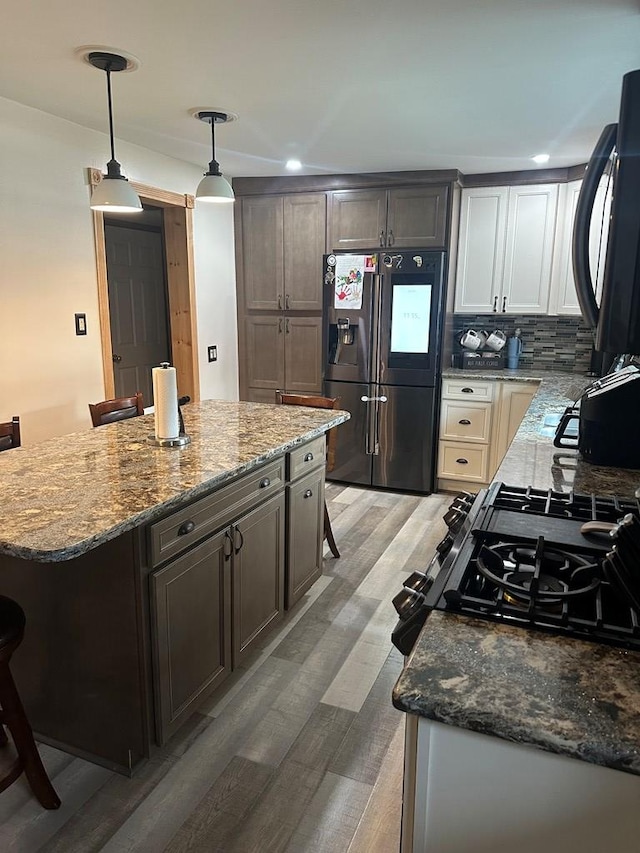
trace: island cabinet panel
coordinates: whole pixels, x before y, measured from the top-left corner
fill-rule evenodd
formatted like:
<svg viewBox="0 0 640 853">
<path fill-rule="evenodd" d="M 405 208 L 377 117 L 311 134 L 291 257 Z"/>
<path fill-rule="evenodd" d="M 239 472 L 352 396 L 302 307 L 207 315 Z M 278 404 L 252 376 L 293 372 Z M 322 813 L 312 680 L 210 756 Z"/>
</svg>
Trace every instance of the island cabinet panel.
<svg viewBox="0 0 640 853">
<path fill-rule="evenodd" d="M 76 558 L 46 565 L 39 562 L 0 555 L 0 583 L 3 594 L 19 602 L 26 615 L 25 638 L 11 660 L 11 668 L 31 725 L 38 739 L 56 745 L 126 775 L 149 754 L 151 693 L 140 653 L 145 644 L 146 620 L 141 603 L 144 598 L 137 562 L 137 541 L 134 532 L 128 532 Z"/>
<path fill-rule="evenodd" d="M 448 186 L 427 186 L 388 188 L 384 189 L 334 191 L 331 196 L 329 239 L 330 248 L 335 251 L 346 250 L 392 248 L 444 248 L 446 237 Z"/>
<path fill-rule="evenodd" d="M 324 466 L 313 471 L 287 487 L 287 564 L 286 605 L 288 609 L 296 603 L 322 574 L 322 560 L 324 505 Z"/>
<path fill-rule="evenodd" d="M 285 527 L 284 522 L 285 496 L 281 493 L 234 523 L 231 533 L 234 554 L 230 557 L 232 580 L 233 616 L 232 638 L 233 642 L 233 666 L 238 666 L 243 662 L 256 643 L 282 616 L 284 609 L 285 567 Z"/>
<path fill-rule="evenodd" d="M 151 592 L 156 670 L 156 737 L 163 744 L 190 715 L 204 697 L 218 687 L 231 671 L 231 629 L 230 608 L 231 580 L 228 562 L 230 553 L 229 534 L 226 530 L 208 539 L 151 576 Z"/>
</svg>

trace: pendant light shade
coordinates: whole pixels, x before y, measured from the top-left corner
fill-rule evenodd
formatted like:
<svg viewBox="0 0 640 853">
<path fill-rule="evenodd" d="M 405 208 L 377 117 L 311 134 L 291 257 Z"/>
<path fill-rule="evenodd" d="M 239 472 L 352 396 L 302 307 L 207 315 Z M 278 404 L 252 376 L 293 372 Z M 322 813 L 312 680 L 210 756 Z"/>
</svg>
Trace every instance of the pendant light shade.
<svg viewBox="0 0 640 853">
<path fill-rule="evenodd" d="M 106 72 L 109 116 L 109 126 L 111 153 L 111 159 L 107 165 L 107 173 L 93 191 L 90 205 L 93 210 L 108 212 L 129 213 L 139 212 L 143 209 L 140 199 L 125 177 L 121 173 L 121 166 L 115 158 L 111 85 L 111 73 L 126 70 L 128 61 L 120 55 L 97 51 L 90 53 L 87 57 L 88 62 L 95 67 Z"/>
<path fill-rule="evenodd" d="M 216 123 L 225 123 L 236 117 L 226 113 L 210 110 L 203 110 L 195 113 L 195 117 L 211 125 L 212 143 L 212 159 L 209 164 L 209 169 L 199 184 L 196 191 L 196 199 L 201 201 L 219 203 L 226 203 L 233 202 L 235 198 L 231 185 L 221 174 L 218 163 L 215 158 L 215 137 L 214 128 Z"/>
</svg>

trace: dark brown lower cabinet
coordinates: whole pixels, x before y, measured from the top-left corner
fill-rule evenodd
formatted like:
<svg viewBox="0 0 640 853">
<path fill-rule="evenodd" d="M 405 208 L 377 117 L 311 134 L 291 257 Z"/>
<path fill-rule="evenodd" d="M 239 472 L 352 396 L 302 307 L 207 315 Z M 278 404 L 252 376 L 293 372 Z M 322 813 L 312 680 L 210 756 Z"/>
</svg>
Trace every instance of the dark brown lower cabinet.
<svg viewBox="0 0 640 853">
<path fill-rule="evenodd" d="M 227 527 L 153 573 L 151 577 L 151 603 L 154 628 L 154 657 L 156 676 L 156 735 L 159 743 L 164 743 L 193 712 L 205 697 L 216 689 L 235 667 L 243 661 L 259 637 L 281 618 L 284 610 L 285 568 L 285 495 L 282 491 Z"/>
<path fill-rule="evenodd" d="M 231 527 L 234 547 L 232 558 L 233 636 L 233 667 L 242 663 L 258 639 L 282 617 L 284 608 L 285 564 L 284 514 L 285 510 L 285 496 L 282 492 L 244 516 Z"/>
<path fill-rule="evenodd" d="M 222 531 L 177 558 L 151 576 L 151 602 L 155 631 L 156 694 L 156 735 L 159 743 L 164 743 L 190 715 L 201 700 L 218 687 L 231 671 L 231 574 L 228 555 L 231 550 L 227 531 Z"/>
<path fill-rule="evenodd" d="M 325 471 L 324 466 L 317 469 L 291 485 L 287 486 L 287 563 L 288 567 L 286 597 L 287 608 L 295 604 L 322 574 L 322 559 L 324 508 L 324 477 Z"/>
</svg>

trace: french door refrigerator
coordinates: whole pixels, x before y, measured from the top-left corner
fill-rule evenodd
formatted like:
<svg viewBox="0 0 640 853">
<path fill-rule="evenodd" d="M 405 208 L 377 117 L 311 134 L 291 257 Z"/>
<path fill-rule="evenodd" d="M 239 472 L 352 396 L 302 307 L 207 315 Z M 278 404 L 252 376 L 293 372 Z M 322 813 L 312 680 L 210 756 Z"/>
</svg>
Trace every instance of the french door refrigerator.
<svg viewBox="0 0 640 853">
<path fill-rule="evenodd" d="M 335 464 L 329 478 L 337 481 L 427 494 L 433 491 L 440 378 L 440 357 L 443 320 L 443 289 L 445 252 L 417 251 L 363 255 L 335 253 L 324 257 L 324 394 L 340 398 L 340 408 L 351 412 L 351 419 L 339 427 L 336 444 Z"/>
</svg>

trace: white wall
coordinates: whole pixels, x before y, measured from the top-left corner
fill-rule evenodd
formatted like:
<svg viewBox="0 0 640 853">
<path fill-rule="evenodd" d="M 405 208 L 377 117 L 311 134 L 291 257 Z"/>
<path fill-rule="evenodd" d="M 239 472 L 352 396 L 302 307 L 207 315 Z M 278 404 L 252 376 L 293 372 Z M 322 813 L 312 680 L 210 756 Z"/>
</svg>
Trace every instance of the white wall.
<svg viewBox="0 0 640 853">
<path fill-rule="evenodd" d="M 0 337 L 0 422 L 19 414 L 24 445 L 90 427 L 87 404 L 104 398 L 98 311 L 95 255 L 86 166 L 104 168 L 110 152 L 107 136 L 0 97 Z M 237 399 L 237 359 L 232 210 L 207 210 L 200 203 L 194 213 L 195 269 L 198 315 L 202 397 Z M 127 178 L 173 192 L 194 193 L 203 169 L 117 140 L 116 152 Z M 77 311 L 87 313 L 88 336 L 75 336 L 74 315 Z M 218 344 L 221 359 L 210 366 L 206 361 L 206 343 Z"/>
</svg>

